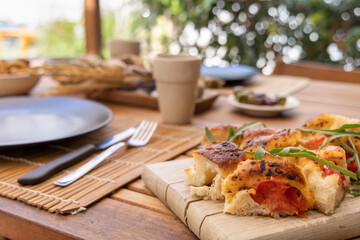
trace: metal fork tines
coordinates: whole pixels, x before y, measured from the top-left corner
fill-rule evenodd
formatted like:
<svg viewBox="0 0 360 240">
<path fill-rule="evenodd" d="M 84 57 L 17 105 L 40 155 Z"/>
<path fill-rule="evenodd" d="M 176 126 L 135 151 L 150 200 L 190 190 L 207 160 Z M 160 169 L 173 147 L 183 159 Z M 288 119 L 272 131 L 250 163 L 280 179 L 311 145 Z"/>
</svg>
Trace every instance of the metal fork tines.
<svg viewBox="0 0 360 240">
<path fill-rule="evenodd" d="M 133 147 L 137 147 L 144 146 L 150 139 L 154 132 L 157 127 L 157 125 L 158 123 L 154 121 L 147 121 L 145 120 L 140 123 L 139 127 L 132 137 L 128 140 L 127 144 Z"/>
<path fill-rule="evenodd" d="M 66 186 L 72 183 L 83 176 L 87 173 L 93 169 L 105 160 L 117 150 L 122 147 L 126 145 L 133 147 L 140 147 L 146 145 L 150 139 L 157 127 L 158 123 L 154 121 L 143 120 L 140 124 L 136 131 L 130 139 L 126 142 L 121 142 L 114 145 L 109 148 L 101 153 L 85 164 L 69 174 L 54 182 L 55 185 L 60 186 Z"/>
</svg>

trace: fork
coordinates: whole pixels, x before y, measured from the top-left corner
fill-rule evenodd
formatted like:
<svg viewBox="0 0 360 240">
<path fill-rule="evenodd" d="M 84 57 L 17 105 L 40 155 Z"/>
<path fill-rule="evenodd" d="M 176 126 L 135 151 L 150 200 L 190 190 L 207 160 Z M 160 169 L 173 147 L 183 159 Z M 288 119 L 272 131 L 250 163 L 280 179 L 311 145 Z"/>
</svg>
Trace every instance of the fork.
<svg viewBox="0 0 360 240">
<path fill-rule="evenodd" d="M 121 142 L 114 145 L 109 148 L 85 164 L 74 171 L 63 177 L 54 182 L 55 185 L 65 187 L 63 186 L 67 186 L 77 180 L 96 167 L 105 160 L 117 150 L 122 147 L 126 145 L 130 147 L 140 147 L 146 145 L 149 141 L 151 137 L 156 129 L 158 123 L 154 121 L 143 120 L 131 138 L 126 142 Z"/>
</svg>

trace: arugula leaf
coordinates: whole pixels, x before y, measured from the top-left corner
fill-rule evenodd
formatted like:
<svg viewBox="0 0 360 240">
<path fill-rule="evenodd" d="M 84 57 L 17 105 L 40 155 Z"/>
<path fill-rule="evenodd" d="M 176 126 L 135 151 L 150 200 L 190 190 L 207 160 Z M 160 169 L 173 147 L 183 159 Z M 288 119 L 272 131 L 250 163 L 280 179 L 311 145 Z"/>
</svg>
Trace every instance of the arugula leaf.
<svg viewBox="0 0 360 240">
<path fill-rule="evenodd" d="M 314 132 L 322 133 L 330 135 L 333 135 L 324 141 L 320 148 L 324 148 L 327 144 L 333 140 L 338 139 L 339 142 L 342 147 L 348 152 L 353 154 L 353 157 L 347 159 L 347 163 L 354 160 L 356 164 L 357 168 L 358 166 L 357 176 L 360 177 L 360 164 L 359 155 L 356 148 L 351 139 L 351 137 L 360 137 L 360 132 L 347 131 L 347 129 L 358 128 L 360 128 L 360 124 L 345 124 L 340 127 L 341 128 L 330 130 L 310 129 L 306 129 L 302 128 L 297 130 L 303 131 Z M 350 144 L 351 142 L 351 147 L 349 146 L 341 140 L 341 137 L 348 137 Z"/>
<path fill-rule="evenodd" d="M 266 151 L 262 146 L 259 146 L 257 149 L 256 153 L 255 151 L 254 159 L 257 160 L 262 160 L 264 155 L 265 155 Z"/>
<path fill-rule="evenodd" d="M 340 139 L 342 138 L 338 138 L 338 140 L 342 147 L 348 152 L 354 154 L 354 150 L 351 148 L 345 143 Z"/>
<path fill-rule="evenodd" d="M 248 129 L 258 125 L 261 124 L 265 127 L 267 126 L 264 124 L 265 123 L 259 122 L 253 121 L 255 122 L 247 123 L 243 125 L 235 131 L 232 134 L 230 131 L 230 134 L 227 140 L 233 142 L 237 136 L 242 135 L 243 132 Z M 234 130 L 231 128 L 230 128 L 230 129 Z"/>
<path fill-rule="evenodd" d="M 358 169 L 357 174 L 359 177 L 360 175 L 360 164 L 359 155 L 355 146 L 353 142 L 349 136 L 348 140 L 349 138 L 349 141 L 351 144 L 353 148 L 353 152 L 354 150 L 353 154 L 354 160 Z"/>
<path fill-rule="evenodd" d="M 345 186 L 343 187 L 346 192 L 354 196 L 355 197 L 356 197 L 360 196 L 360 189 L 351 189 L 347 186 Z"/>
<path fill-rule="evenodd" d="M 282 157 L 304 157 L 323 163 L 323 164 L 328 166 L 355 180 L 358 180 L 357 175 L 354 173 L 346 169 L 339 166 L 332 162 L 318 157 L 315 153 L 305 149 L 301 150 L 295 147 L 288 147 L 286 148 L 276 148 L 269 151 L 268 153 Z M 266 152 L 262 146 L 258 146 L 256 152 L 249 152 L 245 151 L 246 154 L 257 156 L 261 156 L 263 157 Z"/>
<path fill-rule="evenodd" d="M 328 143 L 335 139 L 345 136 L 349 137 L 352 136 L 360 136 L 360 132 L 359 135 L 355 135 L 350 132 L 345 132 L 347 133 L 340 133 L 332 136 L 325 141 L 324 142 L 321 146 L 320 148 L 321 148 L 325 147 Z"/>
<path fill-rule="evenodd" d="M 358 128 L 360 127 L 360 124 L 345 124 L 340 127 L 341 128 L 330 130 L 313 129 L 301 128 L 296 128 L 296 130 L 310 132 L 316 132 L 325 134 L 330 135 L 334 135 L 330 137 L 330 138 L 323 142 L 323 143 L 320 148 L 322 148 L 326 146 L 329 142 L 335 139 L 340 139 L 340 137 L 346 136 L 350 137 L 351 136 L 356 136 L 360 137 L 360 132 L 356 132 L 348 131 L 345 129 Z M 341 142 L 339 143 L 342 145 L 343 145 Z"/>
<path fill-rule="evenodd" d="M 359 128 L 360 126 L 360 124 L 345 124 L 343 125 L 339 128 L 336 130 L 344 130 L 354 128 Z"/>
<path fill-rule="evenodd" d="M 234 135 L 234 130 L 235 129 L 231 128 L 229 130 L 229 135 L 228 140 L 232 138 Z"/>
<path fill-rule="evenodd" d="M 206 135 L 209 141 L 213 143 L 216 143 L 216 141 L 209 129 L 210 128 L 206 127 L 205 128 Z"/>
<path fill-rule="evenodd" d="M 360 124 L 345 124 L 340 127 L 341 128 L 330 130 L 313 129 L 305 128 L 296 128 L 296 130 L 303 131 L 313 132 L 317 132 L 321 133 L 335 135 L 333 134 L 340 133 L 350 133 L 354 135 L 352 136 L 360 136 L 360 132 L 358 132 L 346 131 L 346 129 L 356 128 L 360 128 Z"/>
</svg>

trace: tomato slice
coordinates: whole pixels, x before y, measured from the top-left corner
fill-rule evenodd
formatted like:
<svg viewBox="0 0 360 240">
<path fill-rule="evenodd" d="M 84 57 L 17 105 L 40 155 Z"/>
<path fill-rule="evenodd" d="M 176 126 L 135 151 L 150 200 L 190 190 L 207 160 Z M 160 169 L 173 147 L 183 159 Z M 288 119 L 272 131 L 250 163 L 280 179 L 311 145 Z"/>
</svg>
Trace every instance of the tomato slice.
<svg viewBox="0 0 360 240">
<path fill-rule="evenodd" d="M 348 170 L 354 172 L 355 174 L 358 170 L 358 168 L 354 160 L 353 160 L 349 162 L 347 166 L 347 168 Z M 346 152 L 346 159 L 348 159 L 354 156 L 353 155 L 352 153 L 351 153 Z"/>
<path fill-rule="evenodd" d="M 352 162 L 351 160 L 347 166 L 347 169 L 352 172 L 356 173 L 358 170 L 358 168 L 355 161 L 353 160 Z"/>
<path fill-rule="evenodd" d="M 340 177 L 338 181 L 339 186 L 341 184 L 342 184 L 345 179 L 345 176 L 341 173 L 335 169 L 332 168 L 326 165 L 324 165 L 322 171 L 322 175 L 323 177 L 328 176 L 334 174 L 338 174 Z"/>
<path fill-rule="evenodd" d="M 307 147 L 311 150 L 319 149 L 322 144 L 323 143 L 325 139 L 325 135 L 323 134 L 313 139 L 308 141 L 305 143 L 306 147 Z"/>
<path fill-rule="evenodd" d="M 305 199 L 300 191 L 294 187 L 291 186 L 274 178 L 269 179 L 271 180 L 264 180 L 257 183 L 250 188 L 256 189 L 256 194 L 251 196 L 255 202 L 261 205 L 265 204 L 271 211 L 284 211 L 289 213 L 298 215 L 309 209 L 308 208 Z"/>
</svg>

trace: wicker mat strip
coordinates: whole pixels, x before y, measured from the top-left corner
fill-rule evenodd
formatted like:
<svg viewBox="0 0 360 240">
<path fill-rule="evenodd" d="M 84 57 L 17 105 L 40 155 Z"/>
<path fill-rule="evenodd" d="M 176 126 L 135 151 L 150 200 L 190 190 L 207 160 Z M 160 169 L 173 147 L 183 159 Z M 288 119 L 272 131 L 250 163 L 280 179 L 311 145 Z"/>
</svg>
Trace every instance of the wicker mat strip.
<svg viewBox="0 0 360 240">
<path fill-rule="evenodd" d="M 147 163 L 158 162 L 169 160 L 195 146 L 200 142 L 201 135 L 198 128 L 187 126 L 173 126 L 160 124 L 149 144 L 143 147 L 124 150 L 112 156 L 106 163 L 90 172 L 82 178 L 67 187 L 60 187 L 53 185 L 53 181 L 69 173 L 90 160 L 93 156 L 78 164 L 62 171 L 43 183 L 32 186 L 22 186 L 17 183 L 17 179 L 28 172 L 44 164 L 61 156 L 70 151 L 88 143 L 96 143 L 121 131 L 140 122 L 133 119 L 124 119 L 116 119 L 111 125 L 92 133 L 63 142 L 49 144 L 45 146 L 3 151 L 0 152 L 0 195 L 5 197 L 22 201 L 30 205 L 42 208 L 52 212 L 66 213 L 78 211 L 90 205 L 120 187 L 126 184 L 140 176 L 143 164 Z"/>
</svg>

